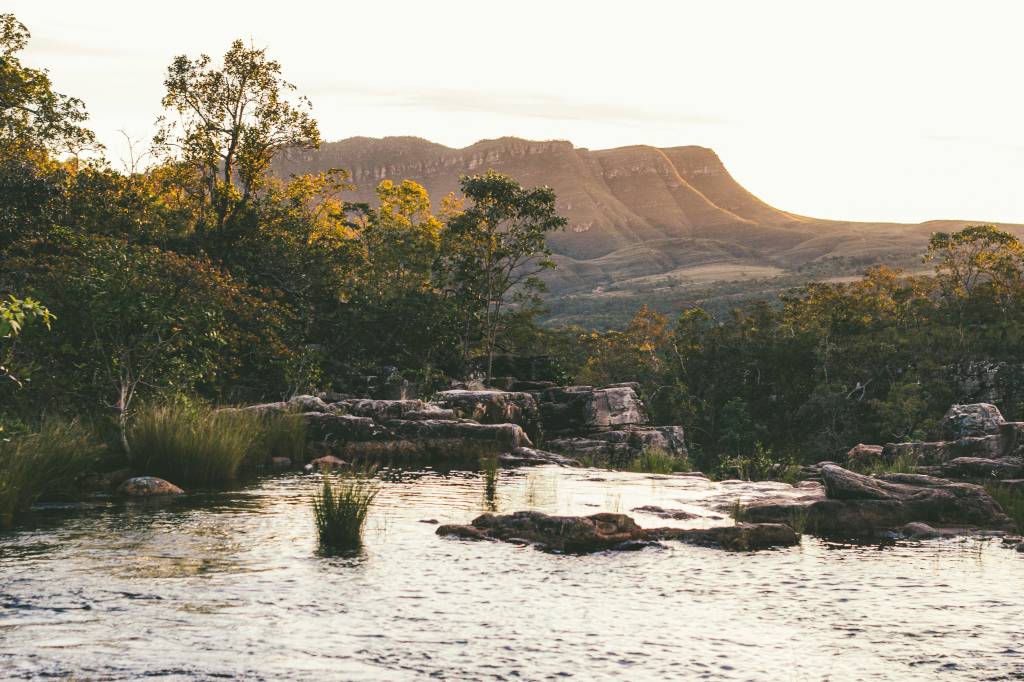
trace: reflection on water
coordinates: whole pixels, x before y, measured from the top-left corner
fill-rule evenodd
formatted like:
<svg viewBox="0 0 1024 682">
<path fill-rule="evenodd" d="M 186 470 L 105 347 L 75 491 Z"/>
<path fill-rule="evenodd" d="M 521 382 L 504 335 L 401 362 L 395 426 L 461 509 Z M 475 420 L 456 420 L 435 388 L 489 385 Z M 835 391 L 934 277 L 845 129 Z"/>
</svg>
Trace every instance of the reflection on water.
<svg viewBox="0 0 1024 682">
<path fill-rule="evenodd" d="M 785 485 L 711 484 L 701 479 L 544 468 L 471 472 L 387 471 L 362 549 L 343 553 L 317 547 L 309 501 L 319 484 L 315 477 L 283 476 L 229 491 L 200 493 L 153 503 L 97 502 L 81 510 L 43 509 L 26 526 L 0 535 L 0 678 L 73 677 L 87 679 L 194 678 L 406 680 L 437 676 L 449 679 L 544 679 L 569 675 L 592 679 L 1011 679 L 1024 678 L 1024 557 L 991 541 L 956 539 L 887 547 L 844 547 L 807 539 L 799 548 L 745 555 L 668 543 L 664 549 L 561 557 L 501 543 L 473 543 L 438 538 L 430 521 L 464 523 L 485 510 L 504 512 L 530 508 L 555 513 L 623 511 L 645 525 L 712 525 L 731 499 L 778 494 Z M 632 510 L 645 504 L 686 511 L 700 517 L 680 522 Z"/>
</svg>

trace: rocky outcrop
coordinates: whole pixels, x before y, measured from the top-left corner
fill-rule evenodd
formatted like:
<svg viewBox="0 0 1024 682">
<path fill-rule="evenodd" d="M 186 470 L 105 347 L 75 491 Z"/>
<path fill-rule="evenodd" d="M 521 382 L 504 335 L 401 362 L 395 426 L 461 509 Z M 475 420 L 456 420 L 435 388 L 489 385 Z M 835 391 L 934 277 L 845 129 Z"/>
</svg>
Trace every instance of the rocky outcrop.
<svg viewBox="0 0 1024 682">
<path fill-rule="evenodd" d="M 884 446 L 874 445 L 858 444 L 848 451 L 845 458 L 847 467 L 856 470 L 867 470 L 876 465 L 884 462 L 883 456 Z"/>
<path fill-rule="evenodd" d="M 560 466 L 581 466 L 578 460 L 555 453 L 527 447 L 518 447 L 509 452 L 500 454 L 498 457 L 500 464 L 513 466 L 544 464 L 556 464 Z"/>
<path fill-rule="evenodd" d="M 507 515 L 485 514 L 476 518 L 468 525 L 442 525 L 435 531 L 439 535 L 475 540 L 487 539 L 535 545 L 548 551 L 571 553 L 584 553 L 613 549 L 634 549 L 638 543 L 673 540 L 702 545 L 715 546 L 734 551 L 744 551 L 789 546 L 799 544 L 799 535 L 790 527 L 783 524 L 742 524 L 705 529 L 687 529 L 669 528 L 641 529 L 631 517 L 623 514 L 601 513 L 588 516 L 551 516 L 537 511 L 522 511 Z"/>
<path fill-rule="evenodd" d="M 485 424 L 503 424 L 508 423 L 520 425 L 533 440 L 539 441 L 541 437 L 540 413 L 535 397 L 527 392 L 514 392 L 489 389 L 476 391 L 466 390 L 451 390 L 441 392 L 435 395 L 432 402 L 441 408 L 449 410 L 458 418 L 473 420 Z"/>
<path fill-rule="evenodd" d="M 161 478 L 149 476 L 143 476 L 126 479 L 118 488 L 117 492 L 122 495 L 130 497 L 150 497 L 176 495 L 180 495 L 185 492 L 177 486 Z"/>
<path fill-rule="evenodd" d="M 806 503 L 754 505 L 744 510 L 745 520 L 786 522 L 800 516 L 810 532 L 828 536 L 867 537 L 914 522 L 922 522 L 934 525 L 1005 529 L 1011 522 L 981 485 L 961 483 L 919 474 L 892 474 L 875 477 L 856 474 L 831 463 L 820 468 L 826 499 Z"/>
</svg>

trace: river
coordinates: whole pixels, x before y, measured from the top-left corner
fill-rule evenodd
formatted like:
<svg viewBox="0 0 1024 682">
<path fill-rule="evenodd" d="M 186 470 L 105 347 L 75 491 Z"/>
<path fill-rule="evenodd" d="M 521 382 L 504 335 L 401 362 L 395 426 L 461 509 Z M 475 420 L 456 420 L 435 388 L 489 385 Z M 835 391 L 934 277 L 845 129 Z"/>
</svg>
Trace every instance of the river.
<svg viewBox="0 0 1024 682">
<path fill-rule="evenodd" d="M 637 680 L 899 680 L 1024 679 L 1024 556 L 983 538 L 953 538 L 880 547 L 835 545 L 806 536 L 798 548 L 742 554 L 672 543 L 636 551 L 565 557 L 515 545 L 439 538 L 431 521 L 466 523 L 484 510 L 588 514 L 603 510 L 629 513 L 644 526 L 724 523 L 708 510 L 730 495 L 750 496 L 776 491 L 782 484 L 716 484 L 693 478 L 540 467 L 502 471 L 490 497 L 483 477 L 472 472 L 393 471 L 383 480 L 361 551 L 339 554 L 319 550 L 309 502 L 318 485 L 317 476 L 280 475 L 238 487 L 157 501 L 96 500 L 80 508 L 42 508 L 22 525 L 0 535 L 0 675 L 6 679 L 57 677 L 106 680 L 163 679 L 475 680 L 612 679 Z M 706 518 L 669 522 L 632 508 L 652 504 L 698 512 Z"/>
</svg>

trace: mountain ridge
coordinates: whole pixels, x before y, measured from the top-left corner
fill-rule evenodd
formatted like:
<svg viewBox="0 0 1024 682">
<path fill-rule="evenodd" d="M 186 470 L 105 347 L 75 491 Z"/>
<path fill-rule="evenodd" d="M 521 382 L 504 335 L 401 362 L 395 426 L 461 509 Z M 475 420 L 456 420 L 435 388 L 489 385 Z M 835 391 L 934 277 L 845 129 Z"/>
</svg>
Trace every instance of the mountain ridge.
<svg viewBox="0 0 1024 682">
<path fill-rule="evenodd" d="M 785 274 L 820 262 L 883 263 L 902 265 L 915 262 L 933 231 L 958 229 L 973 222 L 962 220 L 933 220 L 915 224 L 831 220 L 804 216 L 771 206 L 738 183 L 712 148 L 693 145 L 660 148 L 642 144 L 595 151 L 564 140 L 535 141 L 510 136 L 485 140 L 457 149 L 411 135 L 379 138 L 355 137 L 323 144 L 319 150 L 288 150 L 275 159 L 274 172 L 281 176 L 339 168 L 349 169 L 356 187 L 350 199 L 372 202 L 379 181 L 411 179 L 423 185 L 435 202 L 458 189 L 460 176 L 494 170 L 508 174 L 525 186 L 547 185 L 555 189 L 558 210 L 570 221 L 567 228 L 548 238 L 559 267 L 546 277 L 554 297 L 587 291 L 597 294 L 610 285 L 623 286 L 636 279 L 646 282 L 657 277 L 676 283 L 693 281 L 690 271 L 717 263 L 723 281 L 731 281 L 730 265 L 743 277 L 761 280 L 766 273 Z M 1023 226 L 1003 224 L 1004 228 L 1024 236 Z M 835 275 L 849 274 L 840 266 Z"/>
</svg>

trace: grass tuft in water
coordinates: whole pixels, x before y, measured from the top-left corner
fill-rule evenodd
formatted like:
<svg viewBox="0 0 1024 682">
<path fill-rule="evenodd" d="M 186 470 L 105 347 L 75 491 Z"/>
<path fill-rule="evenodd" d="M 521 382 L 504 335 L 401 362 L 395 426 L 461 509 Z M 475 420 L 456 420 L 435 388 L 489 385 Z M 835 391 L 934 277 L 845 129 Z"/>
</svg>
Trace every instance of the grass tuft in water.
<svg viewBox="0 0 1024 682">
<path fill-rule="evenodd" d="M 338 548 L 356 547 L 361 544 L 363 531 L 369 510 L 379 491 L 377 482 L 371 479 L 372 471 L 363 471 L 334 476 L 325 472 L 321 489 L 313 498 L 313 511 L 319 539 L 322 545 Z"/>
<path fill-rule="evenodd" d="M 1017 532 L 1024 533 L 1024 494 L 997 482 L 985 483 L 985 488 L 988 493 L 1016 525 Z"/>
<path fill-rule="evenodd" d="M 480 457 L 480 465 L 485 487 L 484 495 L 487 508 L 492 511 L 495 509 L 495 502 L 497 487 L 498 476 L 500 467 L 498 457 L 495 455 Z"/>
<path fill-rule="evenodd" d="M 76 421 L 49 419 L 44 422 L 38 431 L 22 434 L 0 441 L 0 527 L 10 526 L 15 515 L 27 511 L 31 505 L 41 497 L 71 494 L 77 478 L 96 463 L 103 451 L 103 447 L 88 428 Z"/>
<path fill-rule="evenodd" d="M 628 471 L 661 474 L 668 474 L 678 471 L 691 471 L 692 467 L 686 457 L 676 457 L 659 447 L 648 447 L 643 449 L 637 457 L 632 460 L 627 468 Z"/>
</svg>

